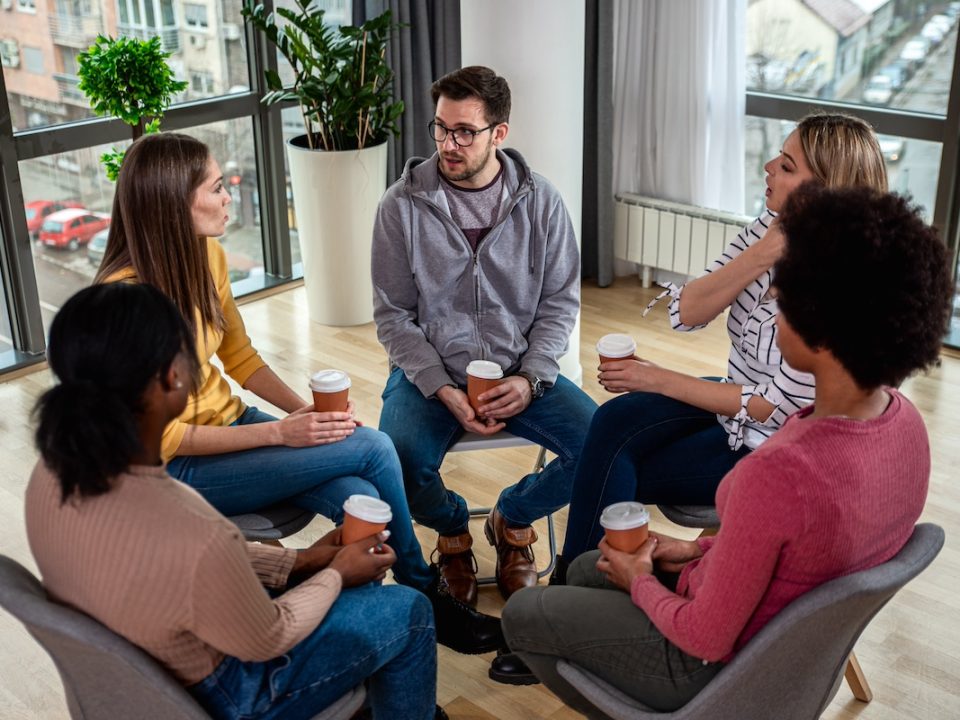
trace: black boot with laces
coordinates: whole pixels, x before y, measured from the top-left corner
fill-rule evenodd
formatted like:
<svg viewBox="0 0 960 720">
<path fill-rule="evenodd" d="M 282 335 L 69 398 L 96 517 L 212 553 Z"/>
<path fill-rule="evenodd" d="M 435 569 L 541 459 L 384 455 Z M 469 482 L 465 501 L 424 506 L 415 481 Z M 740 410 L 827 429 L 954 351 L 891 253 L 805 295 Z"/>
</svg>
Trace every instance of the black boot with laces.
<svg viewBox="0 0 960 720">
<path fill-rule="evenodd" d="M 437 578 L 424 592 L 430 600 L 434 610 L 437 642 L 463 654 L 481 654 L 507 647 L 502 634 L 499 618 L 481 613 L 459 600 L 449 593 L 441 578 Z"/>
</svg>

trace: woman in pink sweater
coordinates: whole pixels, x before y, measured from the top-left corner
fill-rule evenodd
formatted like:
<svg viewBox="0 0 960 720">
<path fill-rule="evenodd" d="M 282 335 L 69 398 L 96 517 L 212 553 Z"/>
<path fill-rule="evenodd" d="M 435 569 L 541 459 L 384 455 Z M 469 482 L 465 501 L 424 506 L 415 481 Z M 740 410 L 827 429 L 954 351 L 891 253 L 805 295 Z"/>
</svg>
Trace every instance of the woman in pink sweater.
<svg viewBox="0 0 960 720">
<path fill-rule="evenodd" d="M 86 288 L 68 301 L 53 320 L 47 358 L 60 382 L 41 397 L 36 441 L 41 454 L 26 491 L 26 523 L 30 546 L 50 596 L 90 615 L 157 658 L 215 718 L 311 718 L 355 686 L 366 680 L 374 718 L 423 720 L 447 717 L 435 704 L 436 655 L 434 621 L 429 599 L 410 587 L 376 585 L 397 558 L 385 541 L 386 533 L 342 547 L 337 529 L 303 551 L 246 543 L 237 528 L 190 487 L 168 476 L 161 461 L 161 437 L 167 424 L 182 413 L 199 376 L 192 333 L 171 301 L 153 286 L 119 283 Z"/>
<path fill-rule="evenodd" d="M 946 251 L 934 232 L 903 199 L 864 188 L 839 190 L 807 185 L 792 194 L 780 219 L 787 245 L 774 274 L 781 313 L 777 320 L 781 351 L 790 366 L 816 376 L 816 403 L 792 415 L 777 434 L 740 462 L 723 479 L 715 496 L 722 529 L 716 537 L 687 542 L 655 533 L 635 554 L 619 552 L 601 540 L 598 552 L 584 554 L 571 565 L 567 585 L 523 590 L 508 601 L 502 617 L 508 644 L 544 683 L 572 707 L 586 713 L 592 706 L 556 673 L 556 659 L 568 658 L 654 709 L 669 712 L 687 703 L 777 613 L 802 594 L 834 578 L 881 564 L 897 553 L 909 537 L 925 503 L 931 456 L 923 421 L 914 406 L 895 389 L 909 374 L 936 361 L 949 315 L 951 289 Z"/>
</svg>

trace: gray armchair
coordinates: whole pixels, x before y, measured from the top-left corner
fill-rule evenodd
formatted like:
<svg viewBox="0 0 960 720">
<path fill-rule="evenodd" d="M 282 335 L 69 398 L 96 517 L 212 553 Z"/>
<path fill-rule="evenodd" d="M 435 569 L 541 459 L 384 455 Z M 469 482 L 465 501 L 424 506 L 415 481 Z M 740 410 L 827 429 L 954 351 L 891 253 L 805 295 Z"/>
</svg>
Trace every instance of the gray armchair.
<svg viewBox="0 0 960 720">
<path fill-rule="evenodd" d="M 242 532 L 246 540 L 264 542 L 269 544 L 280 545 L 280 540 L 298 532 L 308 525 L 315 518 L 315 513 L 301 508 L 289 502 L 281 502 L 257 511 L 228 517 Z"/>
<path fill-rule="evenodd" d="M 558 662 L 558 673 L 597 709 L 590 717 L 625 720 L 817 720 L 836 693 L 855 642 L 869 622 L 894 594 L 929 565 L 944 545 L 944 531 L 938 525 L 917 524 L 911 539 L 895 557 L 879 566 L 833 580 L 800 597 L 770 621 L 698 695 L 685 706 L 673 712 L 661 713 L 652 710 L 582 668 L 563 660 Z"/>
<path fill-rule="evenodd" d="M 114 720 L 118 718 L 137 718 L 141 720 L 209 720 L 209 716 L 184 688 L 149 655 L 87 615 L 50 600 L 39 582 L 27 569 L 8 557 L 0 555 L 0 605 L 23 623 L 31 634 L 51 656 L 61 677 L 71 718 L 75 720 Z M 358 686 L 313 720 L 347 720 L 361 707 L 365 698 L 364 687 Z"/>
</svg>

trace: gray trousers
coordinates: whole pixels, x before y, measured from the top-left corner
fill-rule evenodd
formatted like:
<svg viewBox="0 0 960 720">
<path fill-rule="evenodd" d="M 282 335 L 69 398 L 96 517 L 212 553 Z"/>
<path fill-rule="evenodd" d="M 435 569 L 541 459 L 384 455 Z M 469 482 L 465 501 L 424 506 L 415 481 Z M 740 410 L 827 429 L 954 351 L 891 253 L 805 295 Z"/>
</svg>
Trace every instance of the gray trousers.
<svg viewBox="0 0 960 720">
<path fill-rule="evenodd" d="M 580 555 L 569 567 L 566 586 L 533 587 L 519 591 L 510 598 L 502 613 L 502 628 L 510 649 L 518 654 L 542 682 L 566 704 L 589 717 L 606 717 L 560 676 L 556 670 L 557 659 L 566 659 L 591 672 L 652 709 L 665 712 L 680 708 L 696 695 L 723 667 L 723 663 L 709 663 L 687 654 L 669 642 L 625 592 L 608 583 L 595 566 L 599 550 Z"/>
</svg>

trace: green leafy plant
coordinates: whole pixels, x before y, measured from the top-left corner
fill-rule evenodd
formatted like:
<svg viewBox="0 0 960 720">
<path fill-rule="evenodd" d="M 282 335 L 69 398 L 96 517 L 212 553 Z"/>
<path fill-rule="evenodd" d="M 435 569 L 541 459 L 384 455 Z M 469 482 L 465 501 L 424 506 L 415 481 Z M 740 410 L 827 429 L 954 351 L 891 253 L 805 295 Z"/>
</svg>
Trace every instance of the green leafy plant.
<svg viewBox="0 0 960 720">
<path fill-rule="evenodd" d="M 171 54 L 163 52 L 159 36 L 146 40 L 123 37 L 115 39 L 100 35 L 88 49 L 78 55 L 79 88 L 88 99 L 95 114 L 101 116 L 114 116 L 132 127 L 132 138 L 135 140 L 143 135 L 159 131 L 160 119 L 176 93 L 182 92 L 187 86 L 186 82 L 175 80 L 173 72 L 167 62 Z M 115 182 L 125 151 L 113 148 L 100 156 L 108 177 Z"/>
<path fill-rule="evenodd" d="M 405 107 L 401 101 L 393 102 L 392 85 L 393 73 L 386 61 L 386 43 L 390 34 L 402 26 L 392 22 L 389 10 L 359 26 L 343 26 L 336 30 L 323 23 L 324 10 L 311 7 L 314 0 L 295 0 L 296 9 L 278 7 L 274 13 L 268 13 L 263 5 L 253 0 L 244 0 L 243 14 L 274 45 L 290 64 L 294 74 L 293 85 L 285 88 L 278 73 L 269 70 L 264 75 L 269 92 L 263 98 L 264 104 L 271 105 L 290 100 L 298 102 L 305 127 L 307 146 L 312 149 L 336 150 L 359 149 L 384 142 L 390 134 L 399 134 L 396 122 Z M 279 25 L 277 15 L 285 21 Z"/>
</svg>

